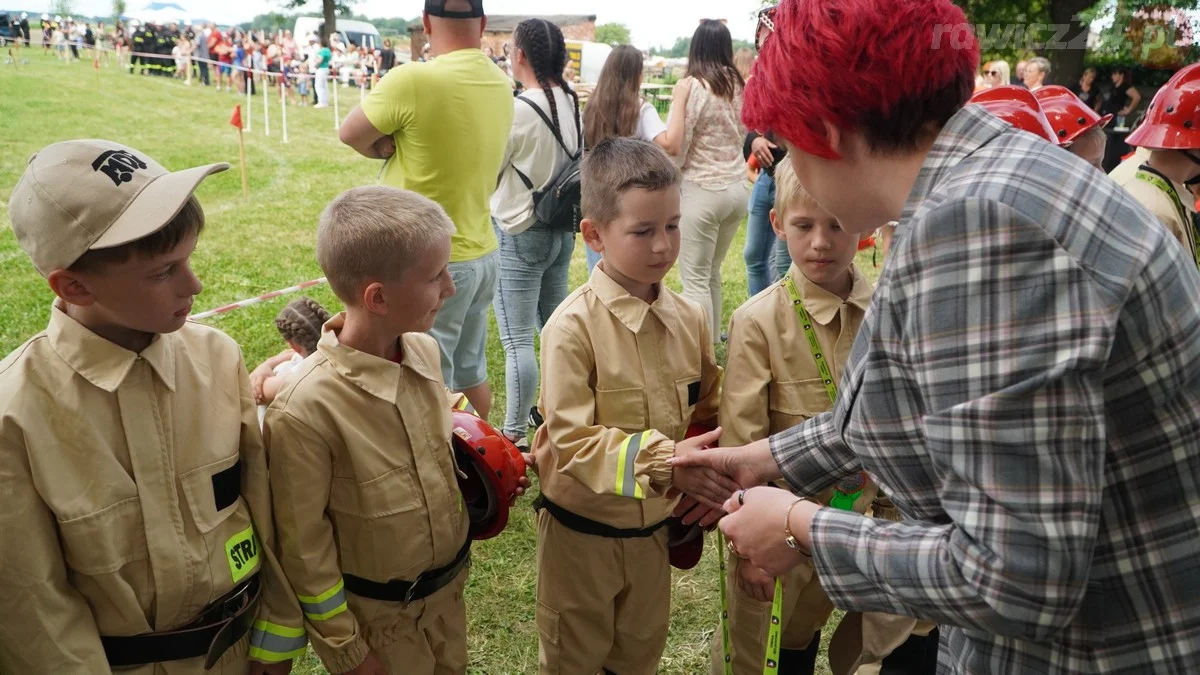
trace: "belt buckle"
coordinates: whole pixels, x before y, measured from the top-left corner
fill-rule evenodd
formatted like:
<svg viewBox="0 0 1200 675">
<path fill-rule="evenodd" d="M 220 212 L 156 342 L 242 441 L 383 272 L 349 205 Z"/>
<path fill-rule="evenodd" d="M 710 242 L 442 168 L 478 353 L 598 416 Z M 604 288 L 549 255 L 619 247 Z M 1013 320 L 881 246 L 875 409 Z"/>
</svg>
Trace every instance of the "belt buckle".
<svg viewBox="0 0 1200 675">
<path fill-rule="evenodd" d="M 222 620 L 234 617 L 244 606 L 246 597 L 252 584 L 248 582 L 244 584 L 222 603 L 220 610 Z"/>
<path fill-rule="evenodd" d="M 421 572 L 411 584 L 405 594 L 404 602 L 406 606 L 412 601 L 413 597 L 417 590 L 418 585 L 422 582 L 427 572 Z"/>
</svg>

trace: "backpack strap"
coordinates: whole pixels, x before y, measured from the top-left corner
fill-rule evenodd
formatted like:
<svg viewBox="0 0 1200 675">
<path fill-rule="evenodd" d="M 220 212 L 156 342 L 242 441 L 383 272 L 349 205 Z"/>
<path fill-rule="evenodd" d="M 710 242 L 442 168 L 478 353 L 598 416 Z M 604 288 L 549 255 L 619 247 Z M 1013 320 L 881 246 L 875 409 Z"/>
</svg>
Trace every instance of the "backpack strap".
<svg viewBox="0 0 1200 675">
<path fill-rule="evenodd" d="M 573 161 L 580 157 L 582 150 L 582 129 L 579 123 L 579 116 L 578 107 L 575 107 L 575 114 L 574 118 L 576 122 L 579 137 L 577 151 L 573 153 L 568 149 L 558 128 L 544 111 L 533 101 L 522 96 L 516 97 L 530 106 L 540 117 L 551 131 L 555 139 L 563 150 Z M 552 91 L 550 95 L 554 95 Z"/>
</svg>

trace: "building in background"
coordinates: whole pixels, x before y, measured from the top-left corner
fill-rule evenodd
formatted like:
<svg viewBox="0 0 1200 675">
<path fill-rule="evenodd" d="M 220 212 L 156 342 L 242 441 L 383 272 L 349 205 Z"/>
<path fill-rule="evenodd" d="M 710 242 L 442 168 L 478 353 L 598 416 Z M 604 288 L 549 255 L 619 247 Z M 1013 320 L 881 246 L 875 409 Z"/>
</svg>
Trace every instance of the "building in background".
<svg viewBox="0 0 1200 675">
<path fill-rule="evenodd" d="M 558 26 L 562 31 L 566 40 L 591 42 L 595 40 L 596 15 L 488 15 L 486 28 L 483 38 L 483 48 L 491 47 L 496 55 L 502 55 L 504 43 L 511 42 L 512 34 L 518 24 L 525 20 L 535 18 L 545 19 Z M 409 27 L 412 60 L 419 60 L 427 40 L 422 26 L 419 22 Z"/>
</svg>

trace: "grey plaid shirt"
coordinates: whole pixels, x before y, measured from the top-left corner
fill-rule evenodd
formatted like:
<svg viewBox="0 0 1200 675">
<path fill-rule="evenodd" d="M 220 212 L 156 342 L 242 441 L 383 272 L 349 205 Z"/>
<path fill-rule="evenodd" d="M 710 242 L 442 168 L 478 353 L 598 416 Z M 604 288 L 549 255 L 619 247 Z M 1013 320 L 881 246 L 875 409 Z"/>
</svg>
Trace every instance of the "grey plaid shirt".
<svg viewBox="0 0 1200 675">
<path fill-rule="evenodd" d="M 1167 230 L 1117 185 L 1080 160 L 969 105 L 950 120 L 924 163 L 870 309 L 855 343 L 835 409 L 771 439 L 772 451 L 790 485 L 810 495 L 865 467 L 910 520 L 894 523 L 823 508 L 812 525 L 813 550 L 823 587 L 837 607 L 924 617 L 942 624 L 940 673 L 1200 673 L 1200 273 Z"/>
</svg>

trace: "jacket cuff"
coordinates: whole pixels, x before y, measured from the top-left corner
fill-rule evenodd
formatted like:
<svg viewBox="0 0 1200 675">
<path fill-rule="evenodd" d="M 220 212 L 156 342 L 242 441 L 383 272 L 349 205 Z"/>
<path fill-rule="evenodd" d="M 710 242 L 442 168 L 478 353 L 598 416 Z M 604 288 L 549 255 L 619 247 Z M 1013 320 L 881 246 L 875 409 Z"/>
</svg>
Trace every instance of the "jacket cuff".
<svg viewBox="0 0 1200 675">
<path fill-rule="evenodd" d="M 348 641 L 336 647 L 332 647 L 323 640 L 313 640 L 312 644 L 315 652 L 327 669 L 334 674 L 344 673 L 353 669 L 362 664 L 371 649 L 361 636 L 356 635 Z"/>
</svg>

